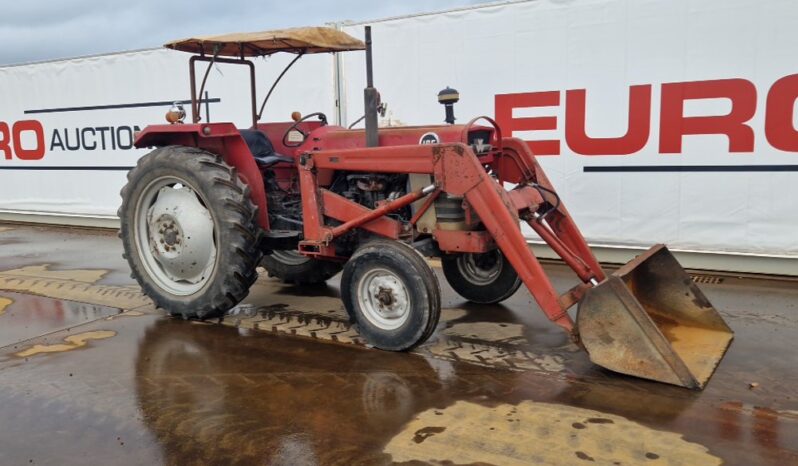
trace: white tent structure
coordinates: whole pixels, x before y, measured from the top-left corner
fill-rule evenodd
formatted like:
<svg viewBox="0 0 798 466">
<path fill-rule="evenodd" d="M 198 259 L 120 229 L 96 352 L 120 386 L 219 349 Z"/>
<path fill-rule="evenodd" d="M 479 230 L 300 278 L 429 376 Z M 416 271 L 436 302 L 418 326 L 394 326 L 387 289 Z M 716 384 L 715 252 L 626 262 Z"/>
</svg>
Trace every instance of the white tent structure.
<svg viewBox="0 0 798 466">
<path fill-rule="evenodd" d="M 794 111 L 798 88 L 798 70 L 794 58 L 798 37 L 793 18 L 798 17 L 798 4 L 789 1 L 725 0 L 594 0 L 572 1 L 537 0 L 507 2 L 356 24 L 340 23 L 336 27 L 355 37 L 362 37 L 363 24 L 373 25 L 375 82 L 390 109 L 383 124 L 417 124 L 443 121 L 443 110 L 434 97 L 445 86 L 455 87 L 462 96 L 454 111 L 462 122 L 480 114 L 495 117 L 506 131 L 530 142 L 588 240 L 603 260 L 624 262 L 644 246 L 664 241 L 687 267 L 729 271 L 798 275 L 798 120 Z M 147 151 L 130 148 L 132 133 L 150 123 L 159 123 L 172 102 L 188 99 L 188 54 L 156 49 L 5 67 L 0 67 L 0 219 L 113 227 L 125 170 Z M 355 53 L 306 56 L 292 68 L 271 99 L 264 120 L 287 120 L 291 112 L 323 111 L 344 125 L 363 115 L 364 55 Z M 248 88 L 244 72 L 226 68 L 223 75 L 211 72 L 203 104 L 214 120 L 247 124 Z M 256 61 L 260 96 L 291 57 L 276 56 Z"/>
</svg>

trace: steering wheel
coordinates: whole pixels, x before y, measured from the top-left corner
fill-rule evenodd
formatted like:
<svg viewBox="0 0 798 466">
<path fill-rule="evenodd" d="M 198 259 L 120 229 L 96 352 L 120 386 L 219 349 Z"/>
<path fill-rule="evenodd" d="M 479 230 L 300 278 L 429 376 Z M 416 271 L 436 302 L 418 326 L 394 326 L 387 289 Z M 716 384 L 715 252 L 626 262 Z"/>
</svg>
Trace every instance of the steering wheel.
<svg viewBox="0 0 798 466">
<path fill-rule="evenodd" d="M 304 116 L 298 120 L 286 130 L 282 138 L 282 144 L 286 147 L 298 147 L 304 143 L 309 134 L 299 129 L 299 125 L 312 117 L 317 117 L 321 122 L 321 126 L 327 125 L 327 118 L 325 114 L 321 112 L 316 112 Z M 293 131 L 297 131 L 303 136 L 302 140 L 296 143 L 288 141 L 288 137 Z"/>
</svg>

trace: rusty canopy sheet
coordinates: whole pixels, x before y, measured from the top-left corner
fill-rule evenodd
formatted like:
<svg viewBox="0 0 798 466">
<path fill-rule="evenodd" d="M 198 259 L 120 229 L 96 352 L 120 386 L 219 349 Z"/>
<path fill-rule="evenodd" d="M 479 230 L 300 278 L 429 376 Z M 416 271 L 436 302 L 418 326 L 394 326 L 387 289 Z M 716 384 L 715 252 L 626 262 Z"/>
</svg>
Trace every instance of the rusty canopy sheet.
<svg viewBox="0 0 798 466">
<path fill-rule="evenodd" d="M 365 43 L 345 33 L 329 27 L 305 27 L 248 33 L 235 33 L 212 36 L 204 36 L 173 41 L 163 45 L 171 49 L 200 54 L 238 57 L 243 56 L 257 56 L 268 55 L 278 52 L 303 53 L 314 53 L 335 52 L 365 49 Z"/>
</svg>

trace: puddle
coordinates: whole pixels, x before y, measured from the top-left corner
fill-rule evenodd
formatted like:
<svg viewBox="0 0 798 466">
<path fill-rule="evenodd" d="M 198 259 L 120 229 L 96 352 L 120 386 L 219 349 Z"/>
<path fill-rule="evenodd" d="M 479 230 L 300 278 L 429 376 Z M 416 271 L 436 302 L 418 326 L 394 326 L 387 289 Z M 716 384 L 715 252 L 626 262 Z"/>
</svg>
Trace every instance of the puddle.
<svg viewBox="0 0 798 466">
<path fill-rule="evenodd" d="M 465 362 L 485 367 L 492 367 L 516 371 L 565 372 L 565 359 L 562 355 L 535 351 L 525 346 L 506 344 L 526 341 L 517 337 L 523 328 L 520 324 L 475 323 L 453 325 L 467 334 L 460 335 L 450 329 L 435 335 L 426 343 L 411 352 L 448 361 Z M 242 305 L 233 310 L 221 320 L 221 324 L 248 330 L 258 330 L 348 344 L 366 346 L 365 342 L 347 318 L 336 313 L 321 315 L 305 310 L 311 307 L 306 304 L 297 308 L 284 304 L 276 304 L 269 306 L 259 306 Z M 454 316 L 463 310 L 454 309 Z M 280 296 L 281 302 L 286 297 Z"/>
<path fill-rule="evenodd" d="M 722 460 L 712 455 L 702 445 L 685 441 L 680 434 L 655 430 L 622 417 L 591 410 L 563 405 L 526 401 L 517 405 L 503 404 L 492 408 L 464 401 L 459 401 L 445 409 L 430 409 L 420 414 L 405 426 L 404 430 L 392 439 L 385 450 L 395 462 L 421 461 L 436 464 L 462 464 L 483 463 L 507 465 L 550 464 L 636 464 L 707 465 L 720 464 Z"/>
<path fill-rule="evenodd" d="M 19 357 L 30 357 L 39 354 L 69 351 L 86 346 L 90 340 L 98 340 L 110 338 L 118 334 L 115 331 L 103 330 L 91 331 L 68 336 L 64 338 L 65 343 L 61 344 L 43 345 L 38 344 L 15 354 Z"/>
<path fill-rule="evenodd" d="M 48 333 L 71 328 L 93 321 L 106 318 L 117 314 L 121 311 L 116 308 L 59 299 L 53 299 L 29 294 L 9 293 L 0 298 L 0 347 L 9 345 L 35 338 Z"/>
<path fill-rule="evenodd" d="M 716 393 L 694 394 L 649 383 L 623 383 L 613 379 L 587 382 L 520 372 L 491 369 L 404 354 L 359 350 L 350 345 L 319 344 L 307 338 L 284 338 L 253 331 L 246 336 L 226 326 L 145 315 L 139 318 L 95 321 L 90 330 L 117 330 L 120 335 L 101 342 L 61 340 L 68 335 L 51 336 L 49 351 L 74 349 L 75 343 L 96 347 L 73 357 L 34 357 L 25 362 L 17 358 L 0 367 L 0 417 L 17 420 L 0 437 L 0 450 L 15 464 L 56 462 L 69 450 L 86 452 L 104 460 L 101 452 L 119 436 L 125 425 L 132 427 L 140 441 L 122 436 L 128 453 L 101 463 L 137 464 L 153 450 L 165 457 L 146 464 L 187 464 L 200 457 L 206 464 L 389 464 L 393 461 L 441 464 L 625 464 L 718 464 L 704 446 L 735 464 L 792 464 L 797 425 L 784 415 L 745 404 L 741 412 L 715 408 Z"/>
<path fill-rule="evenodd" d="M 280 306 L 260 306 L 244 305 L 230 314 L 221 320 L 223 324 L 244 329 L 254 329 L 349 344 L 365 345 L 357 331 L 349 322 L 340 299 L 335 296 L 304 296 L 280 294 L 287 286 L 273 280 L 260 280 L 252 290 L 247 302 L 274 302 L 275 295 L 279 295 Z M 523 326 L 516 324 L 486 323 L 457 323 L 414 352 L 448 361 L 467 362 L 487 367 L 496 367 L 518 371 L 564 372 L 565 360 L 562 355 L 543 352 L 532 351 L 528 348 L 507 348 L 508 344 L 522 344 L 526 341 L 522 336 Z M 15 291 L 118 308 L 133 309 L 151 304 L 137 286 L 96 285 L 109 271 L 102 269 L 52 270 L 50 265 L 44 264 L 0 272 L 0 289 Z M 468 312 L 457 308 L 443 309 L 443 320 L 450 321 L 464 317 Z"/>
</svg>

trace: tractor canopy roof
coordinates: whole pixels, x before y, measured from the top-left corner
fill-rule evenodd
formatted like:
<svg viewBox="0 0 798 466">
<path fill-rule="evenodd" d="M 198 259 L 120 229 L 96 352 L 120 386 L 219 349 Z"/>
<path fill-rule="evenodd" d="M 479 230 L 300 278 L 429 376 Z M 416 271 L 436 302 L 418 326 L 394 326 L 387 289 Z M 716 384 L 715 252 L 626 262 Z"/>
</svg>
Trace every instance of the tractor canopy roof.
<svg viewBox="0 0 798 466">
<path fill-rule="evenodd" d="M 167 48 L 198 54 L 237 57 L 270 55 L 277 52 L 286 52 L 299 54 L 333 52 L 365 49 L 365 43 L 341 31 L 328 27 L 303 27 L 250 33 L 235 33 L 220 35 L 195 37 L 168 42 L 163 45 Z"/>
</svg>

